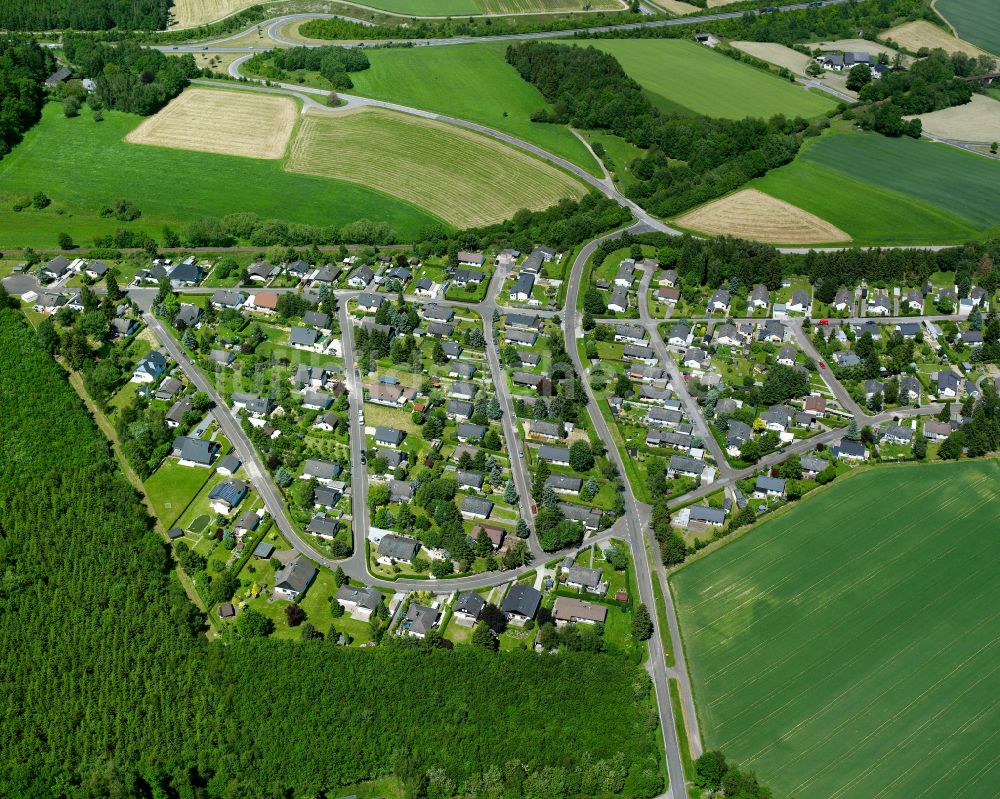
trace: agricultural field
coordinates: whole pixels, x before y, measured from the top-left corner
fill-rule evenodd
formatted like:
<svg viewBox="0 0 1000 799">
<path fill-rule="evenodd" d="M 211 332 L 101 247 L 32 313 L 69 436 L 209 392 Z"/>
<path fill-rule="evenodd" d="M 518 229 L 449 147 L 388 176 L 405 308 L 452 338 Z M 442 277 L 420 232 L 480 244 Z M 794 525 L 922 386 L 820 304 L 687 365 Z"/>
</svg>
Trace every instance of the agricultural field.
<svg viewBox="0 0 1000 799">
<path fill-rule="evenodd" d="M 954 36 L 943 28 L 923 20 L 916 20 L 890 29 L 881 34 L 879 38 L 892 42 L 909 51 L 916 52 L 925 47 L 931 49 L 941 48 L 950 53 L 963 52 L 972 56 L 979 56 L 983 51 L 971 44 Z"/>
<path fill-rule="evenodd" d="M 583 186 L 567 174 L 527 154 L 480 135 L 430 120 L 380 109 L 369 109 L 332 116 L 306 115 L 286 167 L 292 171 L 357 182 L 418 205 L 459 228 L 500 222 L 522 208 L 541 211 L 565 197 L 579 198 L 585 194 Z"/>
<path fill-rule="evenodd" d="M 1000 6 L 993 0 L 937 0 L 934 6 L 937 11 L 962 39 L 996 55 L 1000 55 Z"/>
<path fill-rule="evenodd" d="M 683 2 L 683 0 L 654 0 L 653 5 L 660 7 L 667 11 L 676 15 L 681 16 L 701 11 L 699 7 L 689 3 Z"/>
<path fill-rule="evenodd" d="M 731 41 L 730 45 L 755 57 L 776 65 L 783 67 L 796 74 L 804 75 L 806 68 L 811 61 L 810 57 L 782 44 L 770 42 L 742 41 Z"/>
<path fill-rule="evenodd" d="M 852 239 L 844 231 L 812 214 L 754 189 L 745 189 L 694 210 L 675 220 L 680 226 L 699 232 L 715 235 L 731 235 L 752 240 L 778 244 L 811 244 L 844 242 Z"/>
<path fill-rule="evenodd" d="M 20 145 L 0 162 L 0 247 L 55 246 L 58 232 L 67 232 L 78 242 L 89 243 L 95 235 L 111 234 L 120 227 L 147 232 L 159 240 L 165 223 L 180 228 L 192 221 L 242 211 L 256 212 L 260 217 L 319 225 L 342 225 L 360 218 L 385 219 L 403 240 L 412 240 L 436 218 L 420 208 L 356 184 L 285 172 L 279 162 L 125 143 L 124 137 L 142 121 L 140 116 L 105 110 L 103 122 L 97 123 L 86 117 L 65 118 L 61 104 L 49 103 L 44 110 L 42 121 L 28 132 Z M 127 224 L 98 215 L 100 207 L 118 197 L 130 199 L 142 212 L 141 218 Z M 18 213 L 11 209 L 16 199 L 42 191 L 52 199 L 52 205 L 42 211 L 27 209 Z"/>
<path fill-rule="evenodd" d="M 231 15 L 256 4 L 258 0 L 174 0 L 169 11 L 170 17 L 169 30 L 188 28 L 204 25 Z"/>
<path fill-rule="evenodd" d="M 919 116 L 925 132 L 941 138 L 989 144 L 1000 139 L 1000 101 L 982 94 L 973 94 L 971 103 L 925 114 Z"/>
<path fill-rule="evenodd" d="M 184 92 L 156 114 L 146 119 L 126 136 L 126 142 L 264 159 L 278 159 L 283 157 L 295 124 L 298 109 L 295 101 L 289 97 L 212 89 L 191 88 Z"/>
<path fill-rule="evenodd" d="M 829 222 L 852 236 L 856 242 L 871 244 L 953 244 L 990 234 L 1000 223 L 995 210 L 1000 199 L 1000 165 L 946 145 L 910 139 L 891 139 L 873 134 L 834 133 L 807 142 L 796 161 L 752 182 L 749 186 L 790 203 Z"/>
<path fill-rule="evenodd" d="M 588 10 L 596 11 L 603 10 L 623 10 L 627 9 L 627 4 L 618 0 L 598 0 L 588 3 L 583 0 L 477 0 L 483 14 L 492 15 L 570 12 Z"/>
<path fill-rule="evenodd" d="M 449 115 L 483 124 L 521 138 L 600 176 L 599 167 L 585 147 L 566 126 L 531 123 L 530 118 L 532 113 L 547 106 L 546 101 L 534 86 L 522 80 L 516 70 L 505 62 L 505 43 L 476 43 L 443 47 L 377 49 L 367 52 L 372 68 L 352 74 L 353 93 Z"/>
<path fill-rule="evenodd" d="M 882 468 L 848 478 L 714 552 L 683 567 L 672 578 L 705 747 L 722 749 L 729 759 L 754 772 L 779 795 L 805 799 L 839 797 L 993 796 L 1000 781 L 1000 758 L 995 740 L 1000 724 L 1000 703 L 995 690 L 1000 670 L 1000 573 L 993 567 L 1000 553 L 996 522 L 1000 507 L 1000 465 L 989 461 Z"/>
<path fill-rule="evenodd" d="M 709 48 L 689 41 L 676 39 L 638 39 L 616 40 L 606 39 L 584 41 L 617 58 L 625 71 L 642 86 L 655 105 L 665 112 L 702 114 L 710 116 L 738 119 L 749 116 L 767 118 L 780 113 L 792 116 L 814 117 L 835 108 L 834 99 L 814 93 L 778 77 L 714 52 Z"/>
</svg>

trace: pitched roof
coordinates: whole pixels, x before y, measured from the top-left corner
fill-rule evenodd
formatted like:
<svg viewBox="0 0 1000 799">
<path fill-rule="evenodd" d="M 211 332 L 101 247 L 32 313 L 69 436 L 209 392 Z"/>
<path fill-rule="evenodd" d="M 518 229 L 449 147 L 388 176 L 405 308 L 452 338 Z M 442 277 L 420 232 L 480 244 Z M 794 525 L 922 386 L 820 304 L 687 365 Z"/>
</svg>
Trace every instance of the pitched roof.
<svg viewBox="0 0 1000 799">
<path fill-rule="evenodd" d="M 543 595 L 531 586 L 520 584 L 515 584 L 510 589 L 501 604 L 501 610 L 506 613 L 514 613 L 529 618 L 533 618 L 540 604 Z"/>
<path fill-rule="evenodd" d="M 298 556 L 275 575 L 275 588 L 302 594 L 315 577 L 318 570 L 311 562 L 302 557 Z"/>
</svg>

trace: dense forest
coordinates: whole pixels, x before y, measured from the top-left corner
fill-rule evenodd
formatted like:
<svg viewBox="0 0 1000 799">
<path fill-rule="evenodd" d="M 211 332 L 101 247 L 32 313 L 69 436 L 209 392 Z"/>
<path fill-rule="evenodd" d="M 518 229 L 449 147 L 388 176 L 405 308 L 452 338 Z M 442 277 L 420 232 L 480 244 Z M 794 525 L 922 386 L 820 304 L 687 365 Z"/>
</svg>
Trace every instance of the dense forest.
<svg viewBox="0 0 1000 799">
<path fill-rule="evenodd" d="M 58 365 L 48 355 L 20 313 L 0 289 L 0 394 L 5 400 L 0 422 L 0 674 L 4 687 L 0 701 L 0 797 L 310 797 L 380 775 L 396 775 L 408 797 L 497 796 L 538 799 L 655 796 L 664 788 L 655 737 L 657 724 L 645 672 L 618 657 L 593 654 L 494 653 L 473 646 L 450 651 L 413 643 L 388 642 L 374 650 L 344 650 L 327 641 L 287 642 L 249 637 L 211 645 L 199 634 L 205 623 L 172 577 L 170 554 Z"/>
<path fill-rule="evenodd" d="M 45 99 L 44 81 L 54 69 L 54 59 L 50 52 L 27 37 L 15 35 L 0 36 L 0 159 L 19 142 L 24 132 L 39 120 Z"/>
<path fill-rule="evenodd" d="M 170 0 L 88 0 L 84 3 L 77 0 L 0 0 L 0 29 L 27 31 L 45 31 L 61 29 L 92 30 L 107 30 L 112 28 L 146 30 L 157 30 L 165 27 Z"/>
<path fill-rule="evenodd" d="M 648 152 L 646 156 L 633 162 L 630 169 L 638 181 L 628 189 L 629 197 L 657 216 L 670 216 L 734 190 L 746 182 L 792 160 L 800 147 L 796 134 L 810 127 L 805 120 L 776 117 L 769 121 L 757 119 L 729 120 L 695 116 L 662 115 L 612 56 L 591 47 L 573 47 L 537 42 L 529 42 L 508 47 L 507 59 L 525 80 L 536 86 L 553 108 L 540 110 L 531 117 L 536 121 L 569 124 L 576 128 L 607 130 Z"/>
<path fill-rule="evenodd" d="M 180 57 L 169 57 L 157 50 L 142 47 L 134 41 L 127 41 L 114 45 L 104 44 L 92 36 L 67 32 L 63 37 L 63 49 L 68 60 L 75 65 L 80 76 L 95 78 L 96 89 L 92 97 L 103 107 L 145 115 L 153 114 L 181 92 L 200 71 L 189 53 Z"/>
</svg>

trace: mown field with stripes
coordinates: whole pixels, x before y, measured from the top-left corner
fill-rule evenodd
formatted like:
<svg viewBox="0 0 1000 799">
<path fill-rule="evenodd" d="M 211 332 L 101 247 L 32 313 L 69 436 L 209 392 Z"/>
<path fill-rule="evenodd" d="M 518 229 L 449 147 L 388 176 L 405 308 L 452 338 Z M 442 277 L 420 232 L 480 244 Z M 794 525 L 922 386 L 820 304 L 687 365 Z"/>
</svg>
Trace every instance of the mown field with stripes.
<svg viewBox="0 0 1000 799">
<path fill-rule="evenodd" d="M 706 749 L 716 748 L 757 773 L 778 797 L 841 799 L 848 797 L 995 797 L 1000 783 L 1000 585 L 1000 465 L 995 461 L 880 468 L 845 480 L 706 557 L 693 561 L 672 577 Z"/>
</svg>

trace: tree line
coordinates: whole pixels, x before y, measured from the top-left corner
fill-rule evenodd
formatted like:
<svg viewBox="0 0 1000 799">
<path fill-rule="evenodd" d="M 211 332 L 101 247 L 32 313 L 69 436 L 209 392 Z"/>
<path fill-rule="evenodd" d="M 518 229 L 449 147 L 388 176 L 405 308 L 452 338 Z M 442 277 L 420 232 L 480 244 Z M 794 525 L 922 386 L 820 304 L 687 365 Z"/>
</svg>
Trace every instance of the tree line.
<svg viewBox="0 0 1000 799">
<path fill-rule="evenodd" d="M 566 652 L 557 657 L 465 647 L 451 651 L 406 641 L 387 641 L 375 650 L 348 650 L 327 639 L 293 642 L 259 638 L 252 613 L 221 644 L 203 638 L 204 617 L 189 603 L 173 574 L 169 551 L 60 368 L 49 357 L 14 304 L 0 295 L 0 393 L 6 400 L 0 420 L 0 640 L 5 691 L 0 696 L 0 797 L 185 796 L 199 798 L 340 795 L 340 788 L 384 776 L 396 776 L 408 798 L 501 795 L 515 799 L 583 799 L 587 797 L 652 797 L 663 789 L 649 679 L 641 668 L 613 655 Z"/>
<path fill-rule="evenodd" d="M 10 151 L 21 139 L 24 132 L 39 121 L 45 100 L 44 80 L 54 71 L 55 60 L 50 51 L 42 48 L 33 39 L 15 34 L 0 35 L 0 158 Z"/>
<path fill-rule="evenodd" d="M 817 134 L 820 128 L 801 119 L 789 120 L 779 115 L 768 121 L 750 118 L 734 120 L 660 113 L 614 57 L 595 48 L 528 42 L 508 47 L 506 60 L 517 69 L 522 78 L 536 86 L 552 107 L 532 114 L 533 121 L 569 124 L 576 128 L 607 130 L 647 152 L 629 166 L 637 181 L 626 190 L 629 197 L 657 216 L 670 216 L 722 195 L 779 166 L 789 163 L 796 155 L 800 143 L 798 134 L 807 130 Z"/>
<path fill-rule="evenodd" d="M 289 72 L 304 71 L 317 72 L 338 90 L 348 90 L 354 87 L 348 73 L 362 71 L 369 68 L 370 62 L 363 49 L 334 46 L 326 46 L 317 48 L 297 47 L 284 49 L 278 48 L 268 52 L 255 54 L 246 64 L 246 72 L 276 80 L 286 80 Z"/>
<path fill-rule="evenodd" d="M 0 28 L 19 31 L 45 31 L 61 29 L 92 30 L 126 29 L 157 30 L 166 27 L 170 0 L 90 0 L 84 3 L 73 0 L 0 0 Z"/>
</svg>

